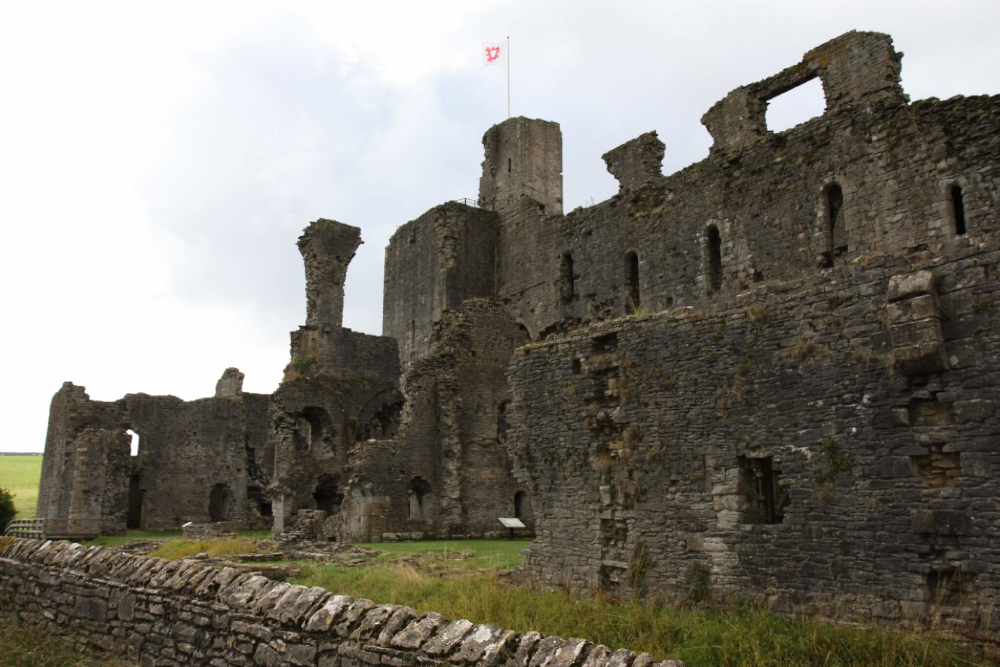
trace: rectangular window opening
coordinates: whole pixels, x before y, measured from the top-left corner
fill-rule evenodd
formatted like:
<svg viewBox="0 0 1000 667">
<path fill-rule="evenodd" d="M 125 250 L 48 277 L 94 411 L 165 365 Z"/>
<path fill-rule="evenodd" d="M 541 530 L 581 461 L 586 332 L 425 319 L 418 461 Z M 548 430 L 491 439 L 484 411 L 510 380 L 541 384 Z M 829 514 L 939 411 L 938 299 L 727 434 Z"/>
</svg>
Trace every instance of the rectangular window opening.
<svg viewBox="0 0 1000 667">
<path fill-rule="evenodd" d="M 767 129 L 771 132 L 783 132 L 796 126 L 823 115 L 826 109 L 826 102 L 821 82 L 817 76 L 767 101 L 767 108 L 765 119 Z"/>
<path fill-rule="evenodd" d="M 744 523 L 753 524 L 775 524 L 782 523 L 784 516 L 784 509 L 788 502 L 788 492 L 779 482 L 781 474 L 780 464 L 775 464 L 772 457 L 755 458 L 742 456 L 738 460 L 739 464 L 741 489 L 745 499 Z"/>
</svg>

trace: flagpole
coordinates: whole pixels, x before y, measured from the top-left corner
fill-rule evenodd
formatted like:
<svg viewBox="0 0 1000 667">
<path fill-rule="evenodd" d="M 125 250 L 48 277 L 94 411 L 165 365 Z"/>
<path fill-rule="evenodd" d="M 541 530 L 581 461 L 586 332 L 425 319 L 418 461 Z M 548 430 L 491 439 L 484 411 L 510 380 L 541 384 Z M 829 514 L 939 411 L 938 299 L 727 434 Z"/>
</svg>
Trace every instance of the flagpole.
<svg viewBox="0 0 1000 667">
<path fill-rule="evenodd" d="M 507 38 L 507 75 L 508 109 L 508 120 L 511 117 L 510 112 L 510 46 L 509 35 Z"/>
</svg>

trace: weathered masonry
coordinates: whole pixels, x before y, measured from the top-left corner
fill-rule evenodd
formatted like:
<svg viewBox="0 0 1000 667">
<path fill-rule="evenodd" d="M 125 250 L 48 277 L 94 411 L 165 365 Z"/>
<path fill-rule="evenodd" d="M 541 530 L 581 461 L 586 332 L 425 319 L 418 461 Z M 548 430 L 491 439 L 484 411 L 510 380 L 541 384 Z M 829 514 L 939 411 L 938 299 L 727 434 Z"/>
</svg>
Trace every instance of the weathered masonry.
<svg viewBox="0 0 1000 667">
<path fill-rule="evenodd" d="M 188 402 L 169 396 L 130 394 L 116 402 L 92 401 L 83 388 L 66 382 L 52 400 L 37 508 L 38 517 L 45 518 L 48 536 L 81 538 L 123 533 L 128 528 L 151 530 L 177 529 L 185 521 L 235 521 L 246 527 L 269 528 L 271 515 L 270 504 L 264 494 L 273 464 L 273 450 L 268 444 L 265 429 L 269 396 L 242 392 L 243 375 L 237 369 L 228 369 L 217 385 L 215 397 Z M 130 431 L 138 437 L 138 451 L 132 456 Z"/>
<path fill-rule="evenodd" d="M 702 117 L 714 140 L 709 157 L 667 177 L 660 170 L 666 146 L 650 131 L 603 156 L 621 188 L 616 196 L 593 206 L 562 213 L 562 133 L 554 122 L 514 117 L 486 131 L 478 205 L 447 202 L 400 226 L 386 248 L 382 337 L 342 328 L 344 276 L 360 240 L 360 229 L 321 218 L 298 240 L 306 268 L 307 322 L 292 335 L 290 364 L 276 393 L 259 397 L 226 390 L 220 398 L 177 404 L 139 395 L 114 404 L 87 402 L 67 387 L 54 400 L 39 515 L 60 522 L 93 520 L 106 532 L 122 525 L 129 463 L 121 455 L 124 429 L 134 427 L 153 448 L 168 433 L 216 434 L 177 445 L 218 453 L 188 493 L 195 503 L 156 494 L 160 484 L 139 475 L 144 525 L 166 527 L 173 521 L 217 519 L 212 507 L 228 506 L 227 520 L 264 521 L 268 508 L 281 539 L 385 540 L 499 534 L 499 516 L 520 516 L 536 534 L 520 578 L 625 596 L 651 592 L 683 596 L 693 581 L 766 598 L 778 610 L 807 604 L 828 613 L 839 603 L 884 619 L 944 612 L 957 620 L 982 623 L 1000 591 L 1000 451 L 997 242 L 1000 97 L 909 101 L 900 84 L 901 57 L 886 34 L 850 32 L 808 52 L 802 61 L 767 79 L 731 91 Z M 817 78 L 827 99 L 825 114 L 779 134 L 766 128 L 767 101 Z M 211 502 L 216 472 L 238 482 L 231 505 Z M 176 461 L 157 475 L 168 481 L 187 463 Z"/>
<path fill-rule="evenodd" d="M 535 632 L 519 633 L 463 620 L 449 621 L 435 612 L 417 614 L 410 608 L 332 594 L 325 590 L 277 582 L 258 576 L 181 561 L 172 562 L 65 542 L 0 539 L 0 621 L 10 626 L 31 625 L 73 642 L 82 653 L 122 653 L 142 665 L 210 665 L 214 667 L 254 665 L 341 666 L 422 664 L 427 666 L 528 667 L 533 664 L 591 667 L 684 667 L 680 661 L 654 662 L 649 655 L 611 649 L 585 640 L 542 636 Z"/>
</svg>

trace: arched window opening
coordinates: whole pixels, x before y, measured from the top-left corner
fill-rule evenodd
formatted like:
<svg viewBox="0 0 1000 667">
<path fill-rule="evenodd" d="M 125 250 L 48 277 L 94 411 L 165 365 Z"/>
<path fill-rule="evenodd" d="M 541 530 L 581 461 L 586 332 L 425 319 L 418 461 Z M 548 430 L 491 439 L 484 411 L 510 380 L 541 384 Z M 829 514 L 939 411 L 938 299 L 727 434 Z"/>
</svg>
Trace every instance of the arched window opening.
<svg viewBox="0 0 1000 667">
<path fill-rule="evenodd" d="M 300 423 L 300 430 L 304 431 L 301 435 L 305 449 L 312 450 L 324 445 L 331 449 L 333 445 L 333 434 L 332 423 L 327 412 L 323 409 L 318 407 L 306 407 L 301 416 L 305 424 Z"/>
<path fill-rule="evenodd" d="M 955 233 L 958 235 L 964 235 L 966 231 L 965 209 L 962 188 L 958 185 L 953 185 L 950 190 L 955 226 Z"/>
<path fill-rule="evenodd" d="M 637 310 L 640 306 L 641 302 L 640 297 L 639 274 L 639 259 L 637 253 L 633 251 L 627 254 L 625 258 L 625 269 L 627 281 L 626 304 L 626 312 L 630 314 Z"/>
<path fill-rule="evenodd" d="M 129 429 L 125 432 L 131 437 L 130 450 L 130 456 L 135 457 L 139 455 L 140 447 L 140 435 L 131 429 Z"/>
<path fill-rule="evenodd" d="M 524 508 L 525 494 L 522 490 L 515 493 L 514 500 L 514 517 L 520 519 L 524 517 Z"/>
<path fill-rule="evenodd" d="M 334 514 L 339 508 L 344 499 L 344 494 L 340 491 L 339 478 L 337 475 L 324 474 L 318 478 L 313 496 L 316 503 L 316 509 L 324 511 L 329 515 Z"/>
<path fill-rule="evenodd" d="M 575 295 L 575 280 L 572 254 L 569 252 L 563 253 L 560 269 L 560 294 L 561 300 L 565 303 L 571 303 Z"/>
<path fill-rule="evenodd" d="M 847 228 L 843 216 L 844 196 L 842 188 L 838 183 L 834 182 L 827 189 L 826 198 L 827 212 L 832 251 L 836 254 L 844 254 L 848 248 Z"/>
<path fill-rule="evenodd" d="M 219 483 L 213 486 L 210 492 L 209 501 L 209 515 L 212 522 L 226 521 L 230 517 L 232 512 L 233 496 L 229 488 L 226 484 Z"/>
<path fill-rule="evenodd" d="M 412 479 L 409 484 L 407 490 L 407 506 L 408 518 L 412 520 L 423 520 L 429 517 L 429 499 L 431 488 L 427 482 L 418 476 Z"/>
<path fill-rule="evenodd" d="M 504 401 L 499 404 L 497 415 L 497 442 L 501 444 L 505 443 L 507 439 L 508 426 L 507 421 L 507 412 L 508 402 Z"/>
<path fill-rule="evenodd" d="M 722 280 L 722 263 L 721 252 L 722 244 L 720 232 L 715 225 L 711 225 L 708 229 L 707 233 L 708 255 L 708 268 L 709 284 L 711 291 L 717 291 L 721 288 Z"/>
</svg>

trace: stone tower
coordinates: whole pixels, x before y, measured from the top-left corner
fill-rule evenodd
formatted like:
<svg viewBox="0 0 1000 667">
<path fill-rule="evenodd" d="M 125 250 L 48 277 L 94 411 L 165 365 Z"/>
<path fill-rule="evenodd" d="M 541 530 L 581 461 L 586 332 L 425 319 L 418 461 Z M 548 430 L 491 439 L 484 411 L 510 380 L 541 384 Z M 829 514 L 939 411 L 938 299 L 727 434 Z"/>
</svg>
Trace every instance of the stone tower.
<svg viewBox="0 0 1000 667">
<path fill-rule="evenodd" d="M 502 213 L 521 198 L 527 196 L 544 205 L 548 215 L 561 215 L 563 210 L 562 173 L 562 140 L 559 123 L 516 116 L 492 127 L 483 136 L 485 155 L 480 185 L 480 207 Z"/>
</svg>

